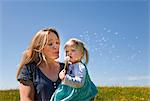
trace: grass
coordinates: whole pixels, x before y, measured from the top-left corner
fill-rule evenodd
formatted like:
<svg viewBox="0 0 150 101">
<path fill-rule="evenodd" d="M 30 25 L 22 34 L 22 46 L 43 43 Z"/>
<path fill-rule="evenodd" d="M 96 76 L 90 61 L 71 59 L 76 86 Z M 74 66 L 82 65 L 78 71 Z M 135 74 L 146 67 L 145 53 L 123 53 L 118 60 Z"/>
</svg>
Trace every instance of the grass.
<svg viewBox="0 0 150 101">
<path fill-rule="evenodd" d="M 97 96 L 96 97 L 96 101 L 150 101 L 150 88 L 142 87 L 98 87 L 99 92 Z"/>
<path fill-rule="evenodd" d="M 146 87 L 98 87 L 98 93 L 96 97 L 95 96 L 95 101 L 150 101 L 150 88 Z M 0 90 L 0 101 L 19 101 L 19 91 L 17 89 L 14 89 L 10 90 Z"/>
<path fill-rule="evenodd" d="M 0 90 L 0 101 L 19 101 L 19 91 L 16 89 L 13 89 L 9 90 Z"/>
</svg>

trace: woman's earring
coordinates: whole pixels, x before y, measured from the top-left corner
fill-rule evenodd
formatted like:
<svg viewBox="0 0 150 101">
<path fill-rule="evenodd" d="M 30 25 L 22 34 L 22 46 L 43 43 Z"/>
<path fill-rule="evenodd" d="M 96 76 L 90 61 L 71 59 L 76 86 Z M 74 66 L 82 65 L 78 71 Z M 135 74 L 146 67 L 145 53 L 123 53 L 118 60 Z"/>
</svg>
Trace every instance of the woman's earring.
<svg viewBox="0 0 150 101">
<path fill-rule="evenodd" d="M 45 62 L 46 60 L 45 55 L 42 53 L 42 57 Z"/>
</svg>

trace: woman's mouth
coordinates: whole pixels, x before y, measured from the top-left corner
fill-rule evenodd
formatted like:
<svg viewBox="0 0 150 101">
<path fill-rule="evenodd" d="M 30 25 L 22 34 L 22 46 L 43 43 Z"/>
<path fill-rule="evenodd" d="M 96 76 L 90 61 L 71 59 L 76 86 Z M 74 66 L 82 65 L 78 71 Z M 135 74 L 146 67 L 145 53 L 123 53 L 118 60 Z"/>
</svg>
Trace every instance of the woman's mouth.
<svg viewBox="0 0 150 101">
<path fill-rule="evenodd" d="M 59 52 L 54 52 L 54 54 L 59 54 Z"/>
</svg>

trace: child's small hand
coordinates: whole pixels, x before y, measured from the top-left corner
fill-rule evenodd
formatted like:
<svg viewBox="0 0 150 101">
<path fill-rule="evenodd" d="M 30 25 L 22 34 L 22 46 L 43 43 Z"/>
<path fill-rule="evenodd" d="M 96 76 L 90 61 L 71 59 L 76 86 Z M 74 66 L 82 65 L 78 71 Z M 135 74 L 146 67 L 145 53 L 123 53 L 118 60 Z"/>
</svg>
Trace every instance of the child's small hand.
<svg viewBox="0 0 150 101">
<path fill-rule="evenodd" d="M 59 74 L 59 77 L 62 81 L 65 77 L 66 71 L 64 68 Z"/>
<path fill-rule="evenodd" d="M 69 56 L 66 56 L 64 60 L 68 62 L 69 62 L 70 58 Z"/>
</svg>

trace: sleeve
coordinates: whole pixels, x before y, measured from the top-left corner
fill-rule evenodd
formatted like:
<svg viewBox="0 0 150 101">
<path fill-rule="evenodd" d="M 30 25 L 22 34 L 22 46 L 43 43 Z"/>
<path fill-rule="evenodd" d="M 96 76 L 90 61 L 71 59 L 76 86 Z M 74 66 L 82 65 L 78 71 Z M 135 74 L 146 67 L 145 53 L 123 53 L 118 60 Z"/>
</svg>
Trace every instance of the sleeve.
<svg viewBox="0 0 150 101">
<path fill-rule="evenodd" d="M 68 74 L 67 73 L 63 82 L 64 84 L 77 88 L 79 88 L 83 86 L 85 81 L 86 74 L 86 70 L 84 65 L 80 64 L 74 68 L 75 76 L 71 76 Z"/>
<path fill-rule="evenodd" d="M 28 69 L 27 65 L 24 65 L 21 70 L 19 75 L 17 79 L 18 79 L 19 82 L 27 85 L 31 83 L 32 82 L 32 78 L 30 74 L 31 71 L 28 71 L 31 69 Z"/>
</svg>

